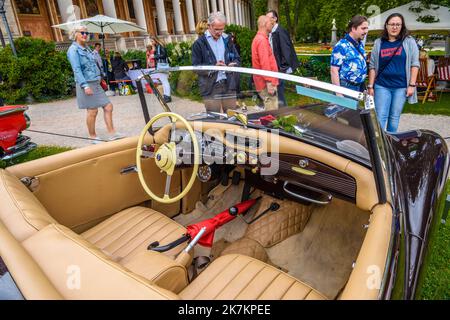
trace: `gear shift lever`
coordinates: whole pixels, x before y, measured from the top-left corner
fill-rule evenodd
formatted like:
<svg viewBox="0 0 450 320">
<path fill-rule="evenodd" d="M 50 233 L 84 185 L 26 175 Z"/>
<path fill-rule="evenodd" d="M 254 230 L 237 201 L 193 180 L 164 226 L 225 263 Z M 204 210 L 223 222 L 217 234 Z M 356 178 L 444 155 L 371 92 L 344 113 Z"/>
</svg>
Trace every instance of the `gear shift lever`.
<svg viewBox="0 0 450 320">
<path fill-rule="evenodd" d="M 206 227 L 203 227 L 199 232 L 194 238 L 183 251 L 179 253 L 175 260 L 178 263 L 187 267 L 191 264 L 192 260 L 192 256 L 188 253 L 195 245 L 204 233 L 206 231 Z"/>
</svg>

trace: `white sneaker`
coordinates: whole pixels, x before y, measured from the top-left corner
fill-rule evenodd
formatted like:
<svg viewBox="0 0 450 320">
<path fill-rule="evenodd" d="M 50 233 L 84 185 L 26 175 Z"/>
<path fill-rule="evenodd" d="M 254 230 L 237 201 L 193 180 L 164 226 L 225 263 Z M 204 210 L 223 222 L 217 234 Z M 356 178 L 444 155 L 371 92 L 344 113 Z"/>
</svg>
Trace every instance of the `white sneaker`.
<svg viewBox="0 0 450 320">
<path fill-rule="evenodd" d="M 109 137 L 109 141 L 112 141 L 121 139 L 126 137 L 125 135 L 117 132 L 115 134 Z"/>
<path fill-rule="evenodd" d="M 91 143 L 92 144 L 97 145 L 95 144 L 99 144 L 103 142 L 103 140 L 98 137 L 94 137 L 96 138 L 89 138 Z"/>
</svg>

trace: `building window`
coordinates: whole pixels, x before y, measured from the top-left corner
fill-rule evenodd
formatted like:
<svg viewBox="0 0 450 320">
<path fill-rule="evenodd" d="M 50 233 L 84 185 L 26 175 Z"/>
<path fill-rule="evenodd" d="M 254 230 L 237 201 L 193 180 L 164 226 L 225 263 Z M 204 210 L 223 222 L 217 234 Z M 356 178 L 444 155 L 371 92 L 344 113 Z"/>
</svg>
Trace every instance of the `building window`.
<svg viewBox="0 0 450 320">
<path fill-rule="evenodd" d="M 19 14 L 29 14 L 40 15 L 40 11 L 38 3 L 38 0 L 17 0 L 15 1 L 17 10 Z"/>
<path fill-rule="evenodd" d="M 136 17 L 134 9 L 133 0 L 127 0 L 128 4 L 128 8 L 129 14 L 131 19 L 136 19 Z"/>
<path fill-rule="evenodd" d="M 99 14 L 99 8 L 98 10 L 97 0 L 85 0 L 86 12 L 88 17 L 91 17 Z"/>
</svg>

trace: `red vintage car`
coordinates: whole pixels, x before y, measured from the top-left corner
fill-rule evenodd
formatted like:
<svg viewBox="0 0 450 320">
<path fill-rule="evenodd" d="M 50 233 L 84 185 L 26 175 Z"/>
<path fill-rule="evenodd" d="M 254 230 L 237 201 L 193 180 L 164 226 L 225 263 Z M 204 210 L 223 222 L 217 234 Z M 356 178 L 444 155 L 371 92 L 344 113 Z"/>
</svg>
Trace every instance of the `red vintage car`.
<svg viewBox="0 0 450 320">
<path fill-rule="evenodd" d="M 29 107 L 22 105 L 16 105 L 14 106 L 0 106 L 0 160 L 10 160 L 19 156 L 27 153 L 38 146 L 34 143 L 32 143 L 30 138 L 21 134 L 23 130 L 29 127 L 30 123 L 30 119 L 25 112 Z"/>
</svg>

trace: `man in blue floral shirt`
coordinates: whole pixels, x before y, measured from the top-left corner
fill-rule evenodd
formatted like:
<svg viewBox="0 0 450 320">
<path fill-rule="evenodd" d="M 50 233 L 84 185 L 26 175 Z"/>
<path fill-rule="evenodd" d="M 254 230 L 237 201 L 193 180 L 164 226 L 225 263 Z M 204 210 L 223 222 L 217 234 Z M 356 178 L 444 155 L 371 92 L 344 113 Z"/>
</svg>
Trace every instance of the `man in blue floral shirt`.
<svg viewBox="0 0 450 320">
<path fill-rule="evenodd" d="M 348 24 L 348 34 L 334 46 L 331 57 L 331 80 L 333 84 L 362 92 L 365 88 L 364 82 L 368 72 L 364 47 L 364 40 L 368 32 L 368 22 L 366 17 L 357 15 L 353 17 Z M 328 116 L 334 115 L 338 111 L 342 110 L 342 107 L 335 106 L 337 107 L 327 109 L 326 114 Z"/>
</svg>

